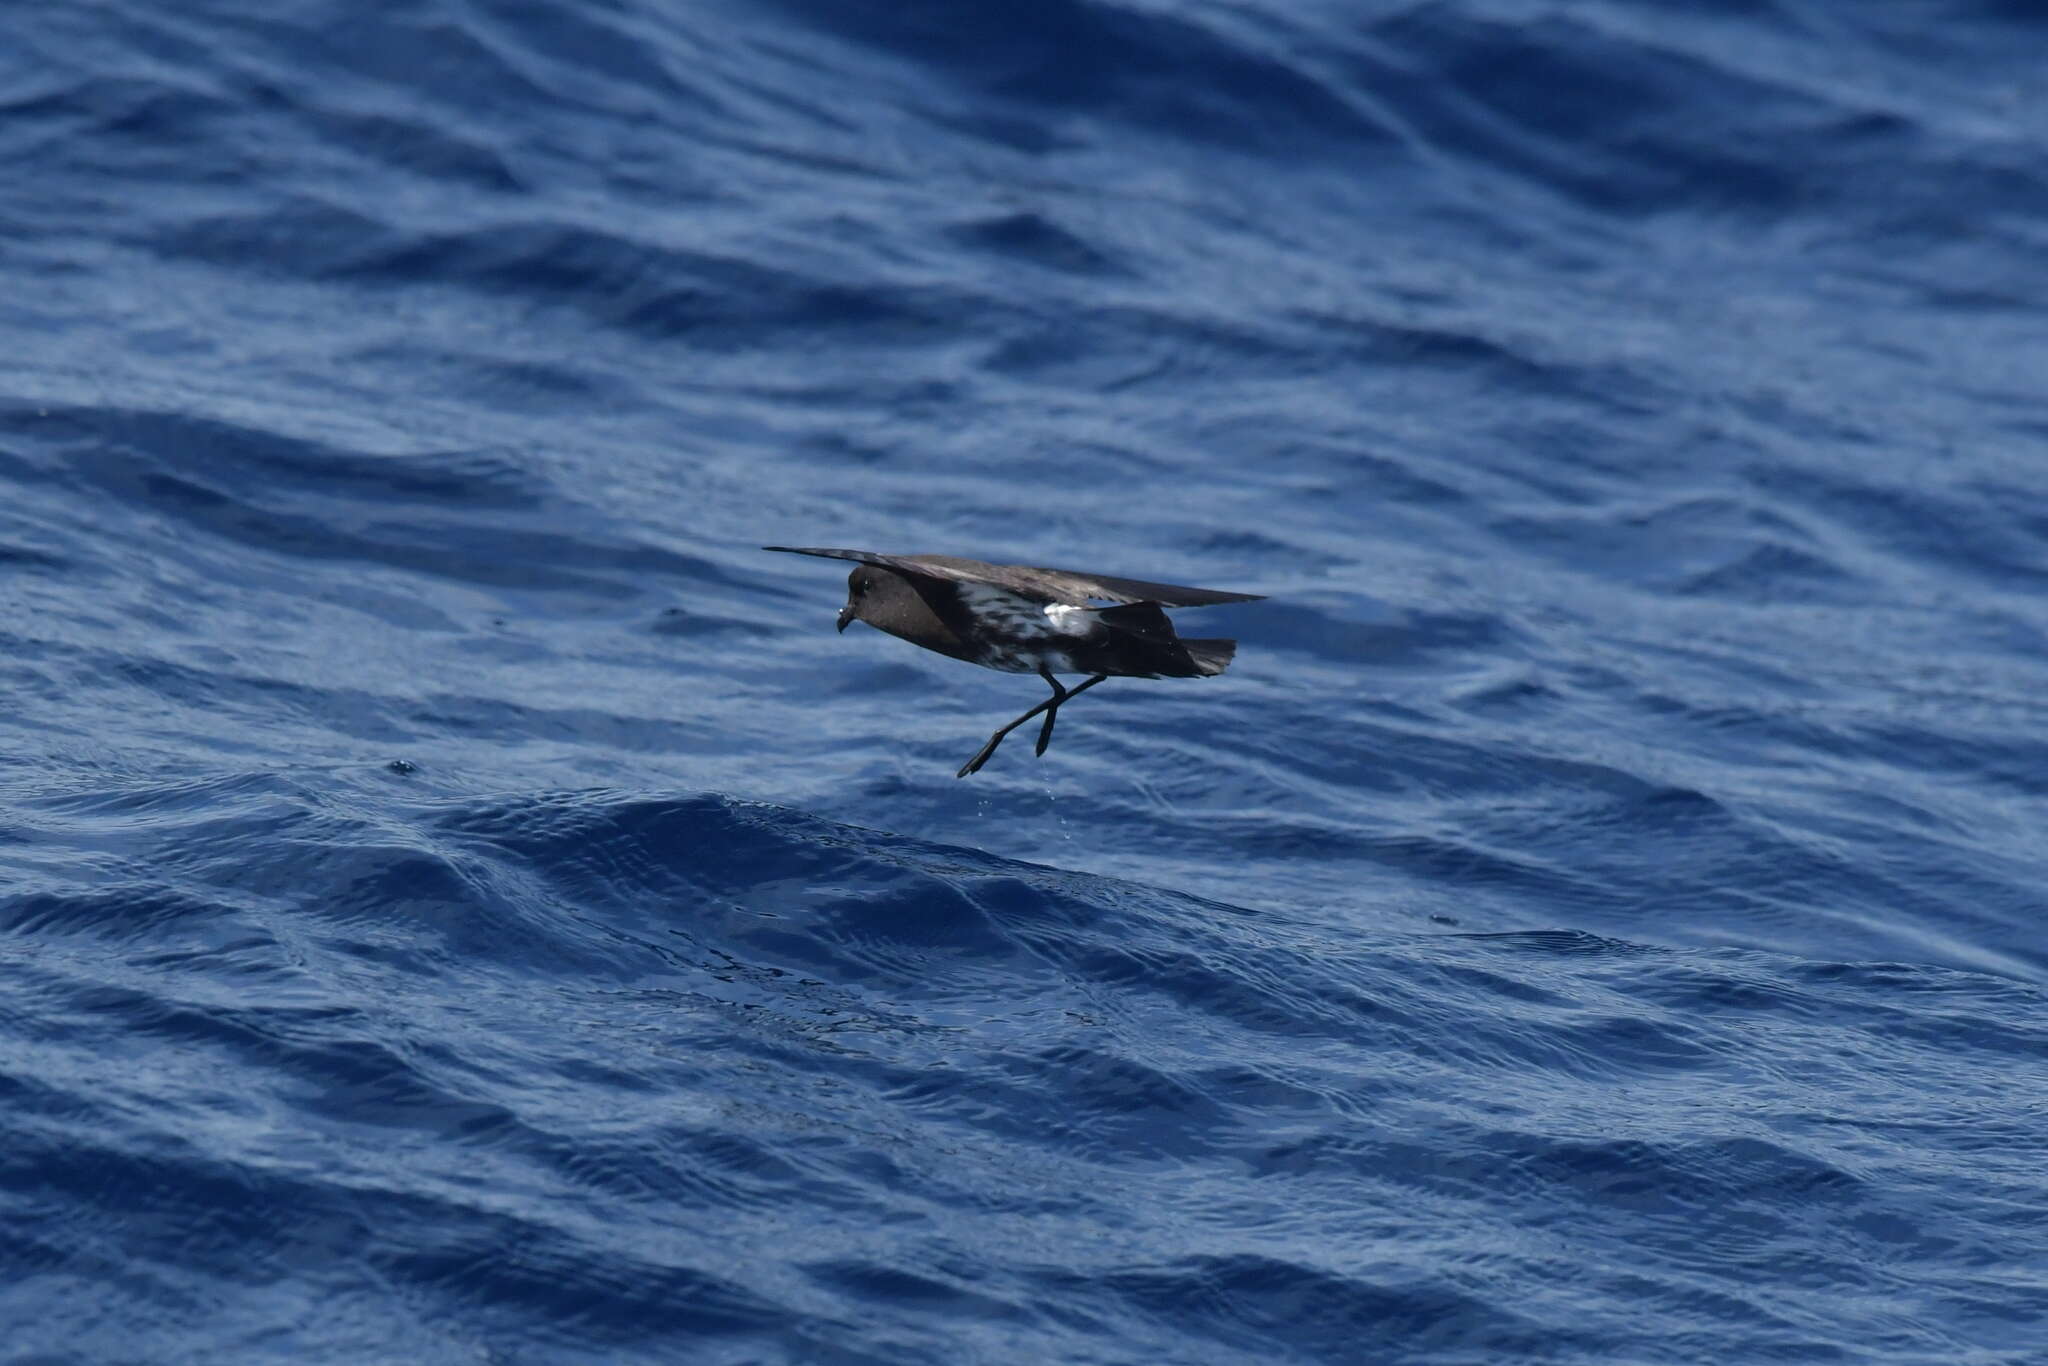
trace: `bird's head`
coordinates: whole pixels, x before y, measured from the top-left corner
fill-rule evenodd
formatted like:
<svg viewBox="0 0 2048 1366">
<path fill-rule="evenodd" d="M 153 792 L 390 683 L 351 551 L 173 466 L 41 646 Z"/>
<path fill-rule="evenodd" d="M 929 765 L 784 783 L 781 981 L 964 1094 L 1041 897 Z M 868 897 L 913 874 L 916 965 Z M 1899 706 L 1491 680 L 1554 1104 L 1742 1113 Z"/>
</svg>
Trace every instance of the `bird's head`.
<svg viewBox="0 0 2048 1366">
<path fill-rule="evenodd" d="M 860 565 L 849 574 L 847 601 L 837 617 L 837 628 L 842 632 L 855 620 L 863 621 L 879 630 L 929 646 L 930 638 L 945 632 L 909 579 L 902 574 L 880 566 Z"/>
<path fill-rule="evenodd" d="M 837 630 L 842 633 L 856 619 L 874 620 L 870 613 L 879 607 L 885 591 L 881 588 L 879 572 L 872 566 L 859 565 L 850 573 L 848 581 L 848 599 L 837 618 Z"/>
</svg>

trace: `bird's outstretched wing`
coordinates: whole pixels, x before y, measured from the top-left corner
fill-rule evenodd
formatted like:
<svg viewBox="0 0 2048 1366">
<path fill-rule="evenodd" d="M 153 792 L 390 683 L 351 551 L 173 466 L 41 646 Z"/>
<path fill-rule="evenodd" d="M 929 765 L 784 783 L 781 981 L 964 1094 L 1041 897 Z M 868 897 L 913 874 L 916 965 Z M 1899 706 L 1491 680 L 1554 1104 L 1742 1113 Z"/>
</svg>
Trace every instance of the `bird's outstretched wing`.
<svg viewBox="0 0 2048 1366">
<path fill-rule="evenodd" d="M 1000 565 L 956 557 L 932 555 L 891 555 L 861 550 L 767 546 L 766 550 L 856 561 L 903 573 L 998 587 L 1036 601 L 1082 607 L 1092 599 L 1121 603 L 1153 602 L 1166 606 L 1189 607 L 1260 600 L 1264 596 L 1175 585 L 1048 568 Z"/>
</svg>

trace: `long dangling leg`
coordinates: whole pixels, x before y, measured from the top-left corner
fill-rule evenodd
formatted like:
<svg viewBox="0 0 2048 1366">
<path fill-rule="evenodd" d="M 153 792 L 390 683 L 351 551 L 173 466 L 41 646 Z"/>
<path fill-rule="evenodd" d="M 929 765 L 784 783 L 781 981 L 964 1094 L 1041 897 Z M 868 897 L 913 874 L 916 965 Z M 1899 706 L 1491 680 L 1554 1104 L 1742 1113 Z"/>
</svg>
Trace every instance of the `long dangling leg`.
<svg viewBox="0 0 2048 1366">
<path fill-rule="evenodd" d="M 1053 687 L 1054 694 L 995 731 L 983 748 L 959 770 L 956 776 L 963 778 L 977 771 L 988 761 L 1007 734 L 1026 721 L 1041 713 L 1056 709 L 1062 702 L 1100 681 L 1108 675 L 1099 675 L 1070 690 L 1063 687 L 1048 671 L 1041 669 L 1041 673 Z M 1041 755 L 1050 733 L 1049 725 L 1041 734 L 1039 751 Z"/>
<path fill-rule="evenodd" d="M 1069 690 L 1063 690 L 1050 674 L 1042 669 L 1041 672 L 1060 694 L 1055 698 L 1047 711 L 1035 749 L 1036 756 L 1042 757 L 1048 747 L 1060 704 L 1104 680 L 1109 675 L 1097 675 Z"/>
<path fill-rule="evenodd" d="M 1047 678 L 1054 690 L 1053 695 L 996 730 L 982 748 L 957 772 L 956 777 L 965 777 L 978 771 L 985 764 L 1008 733 L 1032 717 L 1056 707 L 1068 695 L 1068 691 L 1042 668 L 1040 673 Z"/>
</svg>

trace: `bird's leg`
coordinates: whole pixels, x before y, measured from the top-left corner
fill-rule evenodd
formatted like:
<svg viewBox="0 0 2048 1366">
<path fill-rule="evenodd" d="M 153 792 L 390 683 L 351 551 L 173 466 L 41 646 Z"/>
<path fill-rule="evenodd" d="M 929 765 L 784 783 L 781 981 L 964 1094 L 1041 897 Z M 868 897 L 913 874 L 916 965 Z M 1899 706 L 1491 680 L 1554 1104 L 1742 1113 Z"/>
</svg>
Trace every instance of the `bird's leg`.
<svg viewBox="0 0 2048 1366">
<path fill-rule="evenodd" d="M 995 731 L 985 745 L 958 772 L 956 776 L 965 777 L 977 771 L 985 764 L 1008 733 L 1033 717 L 1056 708 L 1064 701 L 1107 677 L 1107 675 L 1098 675 L 1071 690 L 1065 688 L 1045 670 L 1041 669 L 1041 673 L 1054 688 L 1054 694 Z M 1042 754 L 1045 742 L 1049 739 L 1050 729 L 1049 724 L 1042 733 L 1038 752 Z"/>
<path fill-rule="evenodd" d="M 957 773 L 957 777 L 965 777 L 978 771 L 993 754 L 1006 735 L 1026 721 L 1039 714 L 1057 706 L 1070 693 L 1054 680 L 1055 694 L 996 730 L 985 744 Z"/>
<path fill-rule="evenodd" d="M 1041 757 L 1048 747 L 1059 707 L 1065 701 L 1104 680 L 1108 675 L 1096 675 L 1070 690 L 1064 689 L 1050 673 L 1042 667 L 1040 673 L 1053 687 L 1056 694 L 1047 710 L 1035 748 L 1035 755 Z"/>
<path fill-rule="evenodd" d="M 1050 738 L 1060 703 L 1066 699 L 1069 692 L 1042 662 L 1037 671 L 1053 690 L 1053 695 L 1044 713 L 1044 718 L 1035 751 L 1036 755 L 1042 757 Z"/>
</svg>

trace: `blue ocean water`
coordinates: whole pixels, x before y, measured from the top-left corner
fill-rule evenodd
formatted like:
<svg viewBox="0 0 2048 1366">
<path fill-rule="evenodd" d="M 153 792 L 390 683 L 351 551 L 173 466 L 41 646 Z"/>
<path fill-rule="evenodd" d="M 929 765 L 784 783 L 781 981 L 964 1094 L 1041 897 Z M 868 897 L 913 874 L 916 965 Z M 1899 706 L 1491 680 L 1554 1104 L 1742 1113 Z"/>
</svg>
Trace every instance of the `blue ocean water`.
<svg viewBox="0 0 2048 1366">
<path fill-rule="evenodd" d="M 1057 0 L 982 7 L 913 0 L 284 0 L 10 7 L 0 33 L 0 1362 L 1433 1363 L 2043 1363 L 2048 1342 L 2048 17 L 2018 0 Z M 956 553 L 1268 593 L 1270 601 L 1187 613 L 1184 628 L 1242 642 L 1223 679 L 1109 683 L 1069 707 L 1043 760 L 1018 738 L 970 781 L 954 768 L 1043 689 L 856 630 L 834 635 L 842 566 L 759 553 L 764 542 Z"/>
</svg>

